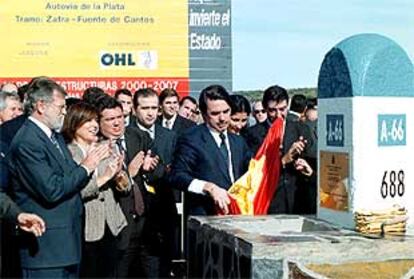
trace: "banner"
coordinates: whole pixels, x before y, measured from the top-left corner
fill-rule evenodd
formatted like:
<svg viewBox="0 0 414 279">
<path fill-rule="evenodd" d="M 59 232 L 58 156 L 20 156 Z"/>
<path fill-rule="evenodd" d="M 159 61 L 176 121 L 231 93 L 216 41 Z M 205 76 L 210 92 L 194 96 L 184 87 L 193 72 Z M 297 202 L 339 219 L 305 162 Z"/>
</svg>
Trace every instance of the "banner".
<svg viewBox="0 0 414 279">
<path fill-rule="evenodd" d="M 8 40 L 2 44 L 2 58 L 0 62 L 0 84 L 7 82 L 14 82 L 19 86 L 36 76 L 48 76 L 59 81 L 72 96 L 81 96 L 86 86 L 102 86 L 106 92 L 112 93 L 119 88 L 126 88 L 132 91 L 146 87 L 151 87 L 158 91 L 168 88 L 174 88 L 182 95 L 187 95 L 190 91 L 190 71 L 197 75 L 196 80 L 205 79 L 212 73 L 202 69 L 212 67 L 209 63 L 217 64 L 217 59 L 222 61 L 231 68 L 231 57 L 220 58 L 214 52 L 224 49 L 223 42 L 215 42 L 214 49 L 208 46 L 214 42 L 205 35 L 190 33 L 189 24 L 205 27 L 214 24 L 216 40 L 222 32 L 221 29 L 230 29 L 230 1 L 221 1 L 217 11 L 212 0 L 207 4 L 203 1 L 176 0 L 172 1 L 156 0 L 91 1 L 85 0 L 58 1 L 22 0 L 2 0 L 0 12 L 0 36 Z M 195 62 L 194 69 L 190 69 L 190 48 L 200 51 L 209 51 L 209 57 L 205 57 L 201 66 Z M 189 14 L 189 5 L 192 9 L 197 10 L 198 14 Z M 219 25 L 215 23 L 219 16 Z M 214 21 L 208 20 L 209 15 Z"/>
</svg>

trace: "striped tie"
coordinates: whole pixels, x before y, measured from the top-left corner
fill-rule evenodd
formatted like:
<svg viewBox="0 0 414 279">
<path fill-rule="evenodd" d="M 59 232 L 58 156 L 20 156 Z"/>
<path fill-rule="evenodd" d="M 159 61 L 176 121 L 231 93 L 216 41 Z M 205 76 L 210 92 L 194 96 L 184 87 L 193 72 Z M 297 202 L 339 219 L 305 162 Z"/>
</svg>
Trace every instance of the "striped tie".
<svg viewBox="0 0 414 279">
<path fill-rule="evenodd" d="M 57 140 L 56 133 L 53 131 L 52 130 L 51 138 L 50 138 L 52 143 L 57 149 L 62 156 L 64 157 L 64 154 Z"/>
</svg>

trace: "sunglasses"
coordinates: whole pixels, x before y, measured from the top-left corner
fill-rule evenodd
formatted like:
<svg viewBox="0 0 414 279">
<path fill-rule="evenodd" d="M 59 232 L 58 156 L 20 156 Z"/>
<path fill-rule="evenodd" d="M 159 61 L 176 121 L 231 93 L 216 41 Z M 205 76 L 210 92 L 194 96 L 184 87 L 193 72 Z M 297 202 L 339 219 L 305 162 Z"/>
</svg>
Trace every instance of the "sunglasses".
<svg viewBox="0 0 414 279">
<path fill-rule="evenodd" d="M 261 110 L 254 110 L 255 115 L 256 114 L 261 113 L 265 113 L 267 112 L 263 109 Z"/>
</svg>

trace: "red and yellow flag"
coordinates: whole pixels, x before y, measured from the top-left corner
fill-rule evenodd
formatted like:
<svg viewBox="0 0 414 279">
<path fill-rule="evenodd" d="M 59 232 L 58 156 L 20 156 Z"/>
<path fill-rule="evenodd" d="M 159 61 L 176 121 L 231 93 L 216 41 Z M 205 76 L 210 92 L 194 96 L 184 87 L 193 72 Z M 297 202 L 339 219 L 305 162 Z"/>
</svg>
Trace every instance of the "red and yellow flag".
<svg viewBox="0 0 414 279">
<path fill-rule="evenodd" d="M 266 214 L 274 194 L 276 190 L 280 174 L 280 156 L 279 151 L 281 143 L 283 131 L 283 119 L 279 118 L 274 121 L 265 138 L 265 139 L 254 158 L 250 161 L 248 171 L 233 184 L 228 191 L 231 201 L 229 208 L 230 214 L 255 215 Z"/>
</svg>

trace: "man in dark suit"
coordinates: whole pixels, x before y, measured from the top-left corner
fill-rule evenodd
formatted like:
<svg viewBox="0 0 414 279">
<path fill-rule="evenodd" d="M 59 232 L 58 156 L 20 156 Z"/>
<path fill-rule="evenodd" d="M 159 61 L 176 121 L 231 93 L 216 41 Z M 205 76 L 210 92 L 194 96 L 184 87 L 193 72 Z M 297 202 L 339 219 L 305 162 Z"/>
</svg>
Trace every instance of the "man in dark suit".
<svg viewBox="0 0 414 279">
<path fill-rule="evenodd" d="M 5 122 L 1 125 L 0 126 L 0 152 L 5 155 L 7 153 L 13 138 L 16 134 L 17 132 L 26 120 L 28 116 L 24 114 Z M 6 185 L 2 185 L 5 186 L 6 188 Z"/>
<path fill-rule="evenodd" d="M 147 172 L 154 170 L 158 162 L 158 158 L 153 156 L 148 150 L 151 143 L 150 137 L 144 132 L 135 127 L 129 127 L 125 129 L 124 117 L 123 113 L 122 106 L 117 100 L 109 96 L 104 96 L 97 102 L 99 116 L 100 132 L 104 137 L 117 143 L 124 154 L 125 160 L 125 170 L 134 181 L 133 189 L 125 195 L 119 195 L 120 204 L 128 223 L 127 227 L 121 231 L 118 240 L 118 248 L 119 256 L 116 273 L 116 278 L 137 277 L 153 277 L 155 267 L 152 262 L 147 260 L 149 253 L 143 237 L 143 232 L 147 222 L 147 205 L 145 202 L 148 194 L 144 182 L 144 176 L 153 178 L 159 174 L 151 175 Z"/>
<path fill-rule="evenodd" d="M 9 148 L 13 138 L 17 132 L 26 120 L 28 116 L 27 113 L 26 108 L 24 108 L 24 114 L 17 116 L 17 117 L 3 123 L 0 127 L 0 153 L 6 154 Z M 33 86 L 37 81 L 46 78 L 42 76 L 35 77 L 27 84 L 23 85 L 18 88 L 18 94 L 20 98 L 22 103 L 24 104 L 26 99 L 26 92 L 29 87 Z M 6 187 L 5 185 L 2 186 Z"/>
<path fill-rule="evenodd" d="M 192 127 L 197 124 L 192 121 L 183 117 L 178 114 L 179 106 L 179 97 L 177 92 L 173 89 L 168 88 L 162 91 L 159 96 L 159 101 L 161 108 L 162 115 L 159 119 L 159 123 L 164 127 L 171 130 L 175 131 L 179 135 L 183 133 L 187 129 Z"/>
<path fill-rule="evenodd" d="M 290 103 L 289 111 L 288 112 L 287 119 L 293 121 L 304 121 L 307 103 L 307 97 L 302 94 L 296 94 L 292 96 Z"/>
<path fill-rule="evenodd" d="M 244 140 L 239 136 L 227 132 L 231 111 L 231 101 L 228 92 L 221 85 L 213 85 L 202 90 L 199 99 L 199 104 L 205 123 L 190 129 L 178 138 L 177 145 L 170 176 L 170 184 L 187 193 L 185 207 L 185 212 L 192 215 L 215 215 L 218 208 L 228 214 L 228 206 L 230 202 L 227 191 L 234 181 L 244 174 L 247 169 L 251 154 Z"/>
<path fill-rule="evenodd" d="M 21 277 L 21 269 L 18 250 L 18 236 L 16 235 L 15 224 L 7 220 L 3 220 L 0 226 L 1 236 L 2 269 L 0 275 L 6 277 Z M 8 153 L 9 148 L 13 138 L 16 134 L 27 118 L 27 114 L 23 114 L 0 125 L 0 155 L 3 156 Z M 18 88 L 19 95 L 22 99 L 23 103 L 25 92 L 29 84 L 38 78 L 37 76 L 28 84 L 26 84 Z M 1 183 L 0 186 L 7 194 L 11 194 L 11 190 L 8 183 Z M 2 171 L 1 175 L 3 175 Z"/>
<path fill-rule="evenodd" d="M 28 101 L 29 117 L 13 139 L 7 159 L 9 165 L 11 184 L 15 194 L 17 204 L 22 210 L 32 212 L 43 217 L 49 228 L 41 238 L 35 238 L 31 235 L 24 235 L 20 251 L 23 278 L 58 278 L 77 277 L 81 253 L 81 218 L 83 210 L 79 192 L 86 184 L 92 171 L 96 168 L 100 160 L 109 155 L 109 149 L 93 150 L 79 166 L 74 162 L 60 134 L 55 132 L 61 128 L 65 111 L 65 90 L 51 79 L 41 78 L 31 85 L 28 90 Z"/>
<path fill-rule="evenodd" d="M 24 213 L 1 189 L 0 192 L 0 219 L 5 219 L 18 224 L 21 229 L 28 232 L 31 232 L 37 236 L 41 236 L 45 230 L 45 224 L 42 218 L 34 214 Z M 4 187 L 1 185 L 7 185 L 9 180 L 9 171 L 4 156 L 0 154 L 0 188 Z"/>
<path fill-rule="evenodd" d="M 0 191 L 0 219 L 7 219 L 18 224 L 21 229 L 27 232 L 30 232 L 39 237 L 45 232 L 46 226 L 44 220 L 35 214 L 25 213 L 4 193 Z"/>
<path fill-rule="evenodd" d="M 303 172 L 297 170 L 303 166 L 298 166 L 296 163 L 299 156 L 306 156 L 306 152 L 305 148 L 313 144 L 309 129 L 308 129 L 300 122 L 298 118 L 288 117 L 288 106 L 289 98 L 286 90 L 279 86 L 275 85 L 266 89 L 264 93 L 262 103 L 268 115 L 267 120 L 250 127 L 243 135 L 252 151 L 256 153 L 264 140 L 271 125 L 276 118 L 284 118 L 285 124 L 282 145 L 280 148 L 280 155 L 282 168 L 279 180 L 278 186 L 268 212 L 269 214 L 284 213 L 295 213 L 295 206 L 298 206 L 296 194 L 298 185 L 297 182 Z M 308 174 L 309 169 L 307 164 L 304 173 Z M 299 162 L 302 163 L 301 159 Z"/>
<path fill-rule="evenodd" d="M 176 227 L 178 219 L 177 208 L 176 208 L 174 195 L 170 186 L 165 179 L 167 174 L 159 181 L 149 195 L 151 212 L 148 216 L 149 226 L 146 235 L 148 239 L 148 243 L 151 247 L 152 256 L 160 261 L 160 268 L 158 276 L 164 278 L 170 276 L 172 259 L 175 251 L 175 243 L 178 238 L 178 234 L 176 237 Z M 156 122 L 159 108 L 159 102 L 157 94 L 153 89 L 146 88 L 135 91 L 133 102 L 137 120 L 134 125 L 143 131 L 148 133 L 152 140 L 151 147 L 151 151 L 158 155 L 162 163 L 168 168 L 171 163 L 176 143 L 176 133 L 163 127 Z"/>
<path fill-rule="evenodd" d="M 36 236 L 41 236 L 45 231 L 46 226 L 45 225 L 44 220 L 35 214 L 25 213 L 4 193 L 0 191 L 0 226 L 3 226 L 3 220 L 6 220 L 14 224 L 17 223 L 22 230 L 32 233 Z M 2 243 L 2 248 L 0 251 L 0 260 L 3 260 L 3 251 L 6 245 Z M 0 265 L 0 274 L 5 277 L 9 274 L 3 274 L 3 266 L 4 268 L 3 262 Z M 10 255 L 4 255 L 7 257 Z"/>
<path fill-rule="evenodd" d="M 287 122 L 298 122 L 297 125 L 300 129 L 299 134 L 304 136 L 307 140 L 307 144 L 305 151 L 302 155 L 313 170 L 317 168 L 316 154 L 317 152 L 317 133 L 314 127 L 310 126 L 306 118 L 306 114 L 308 102 L 307 98 L 302 94 L 294 94 L 291 99 L 289 111 L 287 117 Z M 317 186 L 317 181 L 316 170 L 313 176 L 308 177 L 308 176 L 298 176 L 297 188 L 295 196 L 294 213 L 297 214 L 316 214 Z"/>
</svg>

